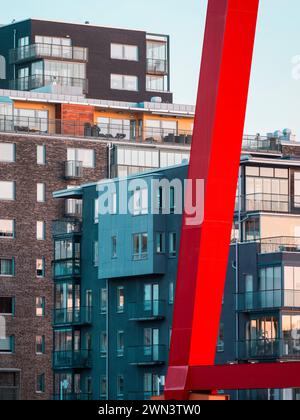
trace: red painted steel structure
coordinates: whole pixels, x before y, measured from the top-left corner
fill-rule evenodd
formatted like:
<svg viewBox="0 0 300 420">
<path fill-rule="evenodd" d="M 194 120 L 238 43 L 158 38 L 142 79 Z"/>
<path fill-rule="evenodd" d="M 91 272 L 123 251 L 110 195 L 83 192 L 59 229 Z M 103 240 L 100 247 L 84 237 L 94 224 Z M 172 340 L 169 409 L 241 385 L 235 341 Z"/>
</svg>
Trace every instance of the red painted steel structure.
<svg viewBox="0 0 300 420">
<path fill-rule="evenodd" d="M 214 366 L 229 252 L 229 248 L 240 159 L 250 76 L 257 19 L 259 0 L 208 0 L 208 7 L 194 132 L 189 173 L 189 180 L 205 179 L 205 207 L 204 222 L 198 226 L 189 226 L 187 214 L 183 222 L 178 272 L 169 368 L 165 392 L 165 399 L 187 399 L 189 391 L 224 389 L 279 388 L 300 385 L 300 381 L 291 376 L 294 371 L 300 379 L 300 364 L 285 365 L 281 364 L 273 364 L 226 366 Z"/>
</svg>

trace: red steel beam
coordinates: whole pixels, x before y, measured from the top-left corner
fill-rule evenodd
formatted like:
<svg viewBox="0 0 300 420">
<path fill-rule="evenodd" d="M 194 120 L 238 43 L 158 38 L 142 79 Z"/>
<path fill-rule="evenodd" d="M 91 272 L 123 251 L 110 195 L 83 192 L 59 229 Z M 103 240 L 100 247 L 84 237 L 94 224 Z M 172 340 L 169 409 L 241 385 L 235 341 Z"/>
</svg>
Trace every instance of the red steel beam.
<svg viewBox="0 0 300 420">
<path fill-rule="evenodd" d="M 212 366 L 215 362 L 216 350 L 229 251 L 230 240 L 244 126 L 259 0 L 208 0 L 208 8 L 199 87 L 189 173 L 189 179 L 194 180 L 201 179 L 205 181 L 205 210 L 203 224 L 191 227 L 188 222 L 188 215 L 184 215 L 178 270 L 169 369 L 165 391 L 167 399 L 185 399 L 189 390 L 188 378 L 190 366 Z"/>
</svg>

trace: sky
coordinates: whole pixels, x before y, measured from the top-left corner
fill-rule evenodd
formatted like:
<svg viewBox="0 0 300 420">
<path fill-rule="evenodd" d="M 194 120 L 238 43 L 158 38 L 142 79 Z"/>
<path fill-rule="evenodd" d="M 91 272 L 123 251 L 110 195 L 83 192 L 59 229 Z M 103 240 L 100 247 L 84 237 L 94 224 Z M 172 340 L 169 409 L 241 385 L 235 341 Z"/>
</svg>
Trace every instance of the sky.
<svg viewBox="0 0 300 420">
<path fill-rule="evenodd" d="M 9 6 L 1 7 L 0 24 L 10 23 L 13 19 L 20 20 L 31 17 L 84 23 L 88 20 L 92 24 L 133 29 L 139 29 L 154 33 L 163 33 L 171 35 L 171 86 L 176 103 L 194 104 L 196 100 L 205 21 L 207 0 L 109 0 L 84 0 L 52 0 L 48 2 L 37 0 L 14 0 Z M 300 0 L 260 0 L 260 8 L 248 104 L 245 133 L 250 134 L 273 132 L 278 129 L 291 128 L 300 140 L 300 61 Z"/>
</svg>

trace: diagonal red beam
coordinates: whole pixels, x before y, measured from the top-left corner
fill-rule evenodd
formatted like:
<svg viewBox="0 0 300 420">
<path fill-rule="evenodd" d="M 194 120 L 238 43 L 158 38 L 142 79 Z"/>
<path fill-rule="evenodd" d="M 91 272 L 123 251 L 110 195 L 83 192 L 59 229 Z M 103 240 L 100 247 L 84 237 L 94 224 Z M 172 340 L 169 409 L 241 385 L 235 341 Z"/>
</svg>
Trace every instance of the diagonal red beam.
<svg viewBox="0 0 300 420">
<path fill-rule="evenodd" d="M 251 66 L 259 0 L 209 0 L 196 113 L 189 174 L 190 180 L 205 179 L 205 207 L 204 222 L 197 226 L 189 226 L 187 214 L 183 221 L 177 281 L 169 369 L 166 386 L 166 398 L 186 398 L 188 389 L 187 379 L 189 366 L 214 365 L 228 258 L 236 189 L 240 159 Z"/>
</svg>

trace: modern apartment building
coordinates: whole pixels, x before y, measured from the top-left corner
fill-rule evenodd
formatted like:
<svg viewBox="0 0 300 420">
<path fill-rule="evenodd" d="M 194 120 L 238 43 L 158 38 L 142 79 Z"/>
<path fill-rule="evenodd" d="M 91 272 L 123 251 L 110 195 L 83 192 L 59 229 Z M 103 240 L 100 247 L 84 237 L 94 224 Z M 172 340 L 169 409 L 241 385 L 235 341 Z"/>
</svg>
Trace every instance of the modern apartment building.
<svg viewBox="0 0 300 420">
<path fill-rule="evenodd" d="M 163 392 L 164 380 L 167 370 L 174 297 L 176 289 L 177 255 L 180 241 L 181 217 L 174 211 L 177 205 L 171 188 L 166 194 L 170 199 L 170 214 L 149 214 L 150 190 L 137 189 L 133 196 L 134 214 L 120 214 L 120 204 L 132 197 L 131 191 L 119 201 L 125 179 L 116 179 L 116 191 L 108 189 L 112 182 L 90 184 L 74 189 L 55 193 L 55 199 L 82 198 L 84 211 L 81 225 L 72 225 L 64 220 L 54 235 L 56 254 L 54 280 L 56 291 L 54 307 L 54 351 L 53 362 L 55 399 L 146 399 Z M 237 207 L 233 227 L 232 240 L 216 360 L 218 364 L 300 361 L 300 308 L 298 275 L 300 271 L 299 246 L 300 213 L 299 208 L 300 146 L 289 139 L 287 133 L 268 139 L 245 137 L 241 165 L 241 173 L 237 197 Z M 300 390 L 230 391 L 232 399 L 298 399 Z M 127 182 L 144 180 L 149 187 L 154 179 L 184 180 L 187 175 L 187 164 L 130 177 Z M 99 215 L 99 196 L 110 190 L 110 215 Z M 161 208 L 163 190 L 153 196 Z"/>
<path fill-rule="evenodd" d="M 55 220 L 80 220 L 82 216 L 82 202 L 79 198 L 57 201 L 52 198 L 52 192 L 108 178 L 114 175 L 124 176 L 178 163 L 188 159 L 193 125 L 193 107 L 167 104 L 133 103 L 95 100 L 75 96 L 33 92 L 0 90 L 0 334 L 0 399 L 50 399 L 53 393 L 51 364 L 52 354 L 52 330 L 53 288 L 52 263 L 54 259 L 52 236 L 52 225 Z M 5 327 L 5 336 L 1 327 Z"/>
<path fill-rule="evenodd" d="M 49 90 L 52 85 L 67 87 L 72 94 L 85 95 L 95 99 L 125 101 L 138 103 L 148 101 L 155 97 L 159 101 L 167 103 L 173 103 L 173 96 L 170 90 L 170 52 L 169 37 L 165 35 L 149 34 L 143 31 L 108 28 L 85 24 L 77 24 L 54 22 L 42 20 L 30 19 L 0 27 L 0 88 L 29 91 L 38 89 Z"/>
</svg>

